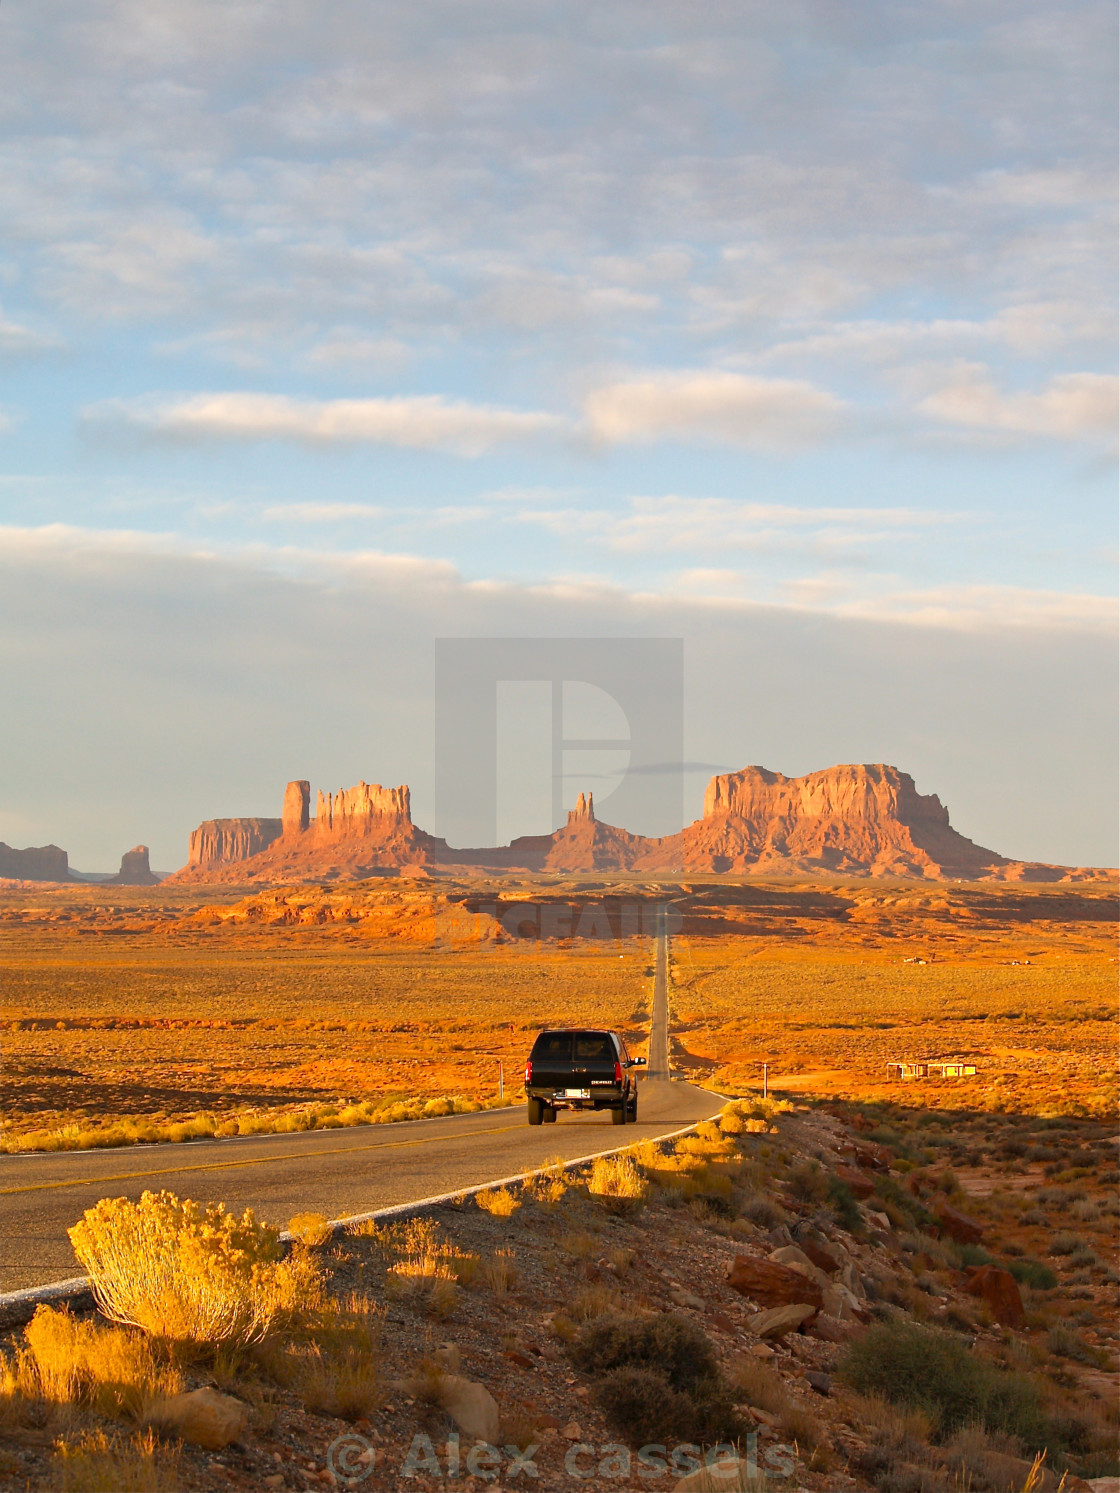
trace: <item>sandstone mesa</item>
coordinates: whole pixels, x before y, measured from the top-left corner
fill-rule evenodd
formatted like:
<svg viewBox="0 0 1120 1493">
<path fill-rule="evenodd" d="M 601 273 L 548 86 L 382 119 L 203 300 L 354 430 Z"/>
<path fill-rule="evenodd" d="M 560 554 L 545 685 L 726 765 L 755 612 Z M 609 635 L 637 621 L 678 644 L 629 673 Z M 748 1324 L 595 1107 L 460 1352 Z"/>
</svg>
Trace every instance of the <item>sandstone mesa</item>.
<svg viewBox="0 0 1120 1493">
<path fill-rule="evenodd" d="M 674 835 L 650 839 L 597 819 L 592 794 L 580 794 L 563 827 L 549 835 L 523 836 L 499 847 L 455 848 L 412 823 L 409 788 L 362 783 L 333 795 L 319 790 L 312 816 L 310 782 L 296 779 L 286 786 L 281 817 L 208 820 L 191 833 L 188 865 L 172 879 L 177 882 L 328 881 L 398 873 L 426 875 L 439 870 L 591 873 L 603 871 L 690 874 L 883 876 L 943 880 L 1080 881 L 1098 879 L 1101 872 L 1013 860 L 976 844 L 952 828 L 947 810 L 935 794 L 920 795 L 910 775 L 886 764 L 849 764 L 793 778 L 756 766 L 713 777 L 706 791 L 703 816 Z"/>
</svg>

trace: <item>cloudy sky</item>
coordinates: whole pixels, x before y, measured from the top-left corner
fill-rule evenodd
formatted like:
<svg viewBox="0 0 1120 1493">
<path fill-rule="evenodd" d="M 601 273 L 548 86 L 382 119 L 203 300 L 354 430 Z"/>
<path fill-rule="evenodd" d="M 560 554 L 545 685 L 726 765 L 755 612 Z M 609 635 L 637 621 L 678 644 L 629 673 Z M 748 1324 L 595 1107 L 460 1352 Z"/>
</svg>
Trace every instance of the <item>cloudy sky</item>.
<svg viewBox="0 0 1120 1493">
<path fill-rule="evenodd" d="M 64 845 L 79 868 L 106 869 L 141 839 L 162 869 L 183 863 L 187 831 L 203 816 L 276 813 L 283 780 L 411 782 L 418 820 L 432 823 L 432 641 L 439 636 L 682 636 L 686 662 L 686 817 L 696 815 L 708 772 L 757 762 L 791 774 L 850 760 L 892 760 L 948 802 L 957 828 L 1009 855 L 1115 864 L 1115 6 L 1102 0 L 931 0 L 914 3 L 460 0 L 269 0 L 5 0 L 0 18 L 0 839 Z"/>
</svg>

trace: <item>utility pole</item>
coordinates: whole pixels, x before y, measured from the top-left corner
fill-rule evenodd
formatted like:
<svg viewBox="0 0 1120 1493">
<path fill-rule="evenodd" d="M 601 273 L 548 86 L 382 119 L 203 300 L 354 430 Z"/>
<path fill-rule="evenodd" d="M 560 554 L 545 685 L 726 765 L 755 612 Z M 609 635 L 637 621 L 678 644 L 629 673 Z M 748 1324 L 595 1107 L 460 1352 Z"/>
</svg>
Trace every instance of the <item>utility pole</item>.
<svg viewBox="0 0 1120 1493">
<path fill-rule="evenodd" d="M 500 1059 L 498 1064 L 499 1070 L 499 1099 L 504 1099 L 504 1067 L 503 1063 Z"/>
<path fill-rule="evenodd" d="M 768 1063 L 763 1061 L 763 1097 L 764 1099 L 768 1098 Z"/>
</svg>

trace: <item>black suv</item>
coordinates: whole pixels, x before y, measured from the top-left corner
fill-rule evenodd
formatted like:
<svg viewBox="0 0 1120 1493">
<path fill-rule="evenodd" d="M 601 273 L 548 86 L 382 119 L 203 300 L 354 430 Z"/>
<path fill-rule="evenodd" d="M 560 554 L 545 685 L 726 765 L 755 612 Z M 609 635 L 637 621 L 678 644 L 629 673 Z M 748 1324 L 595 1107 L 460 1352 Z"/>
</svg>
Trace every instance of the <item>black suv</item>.
<svg viewBox="0 0 1120 1493">
<path fill-rule="evenodd" d="M 621 1036 L 614 1031 L 568 1029 L 542 1031 L 536 1039 L 524 1071 L 529 1125 L 554 1122 L 559 1108 L 610 1110 L 613 1124 L 633 1123 L 637 1117 L 637 1082 L 630 1069 L 647 1065 L 645 1058 L 631 1059 Z"/>
</svg>

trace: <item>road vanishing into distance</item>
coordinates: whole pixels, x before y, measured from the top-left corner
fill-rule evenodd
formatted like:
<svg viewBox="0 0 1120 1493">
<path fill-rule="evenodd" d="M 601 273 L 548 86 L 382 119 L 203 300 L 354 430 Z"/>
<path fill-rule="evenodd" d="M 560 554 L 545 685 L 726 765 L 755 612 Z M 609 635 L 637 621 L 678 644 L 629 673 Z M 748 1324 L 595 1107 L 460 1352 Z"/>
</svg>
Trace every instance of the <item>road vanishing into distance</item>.
<svg viewBox="0 0 1120 1493">
<path fill-rule="evenodd" d="M 219 1201 L 236 1213 L 250 1206 L 259 1217 L 282 1227 L 298 1212 L 313 1211 L 335 1219 L 439 1195 L 530 1171 L 556 1158 L 573 1159 L 677 1131 L 719 1112 L 721 1096 L 672 1078 L 668 1063 L 667 937 L 663 915 L 657 935 L 648 1068 L 640 1080 L 638 1122 L 621 1131 L 611 1125 L 610 1115 L 562 1111 L 553 1126 L 529 1128 L 523 1105 L 426 1121 L 92 1151 L 0 1156 L 0 1290 L 8 1291 L 60 1281 L 81 1273 L 66 1232 L 85 1210 L 107 1195 L 138 1198 L 144 1190 L 166 1190 L 204 1202 Z"/>
</svg>

